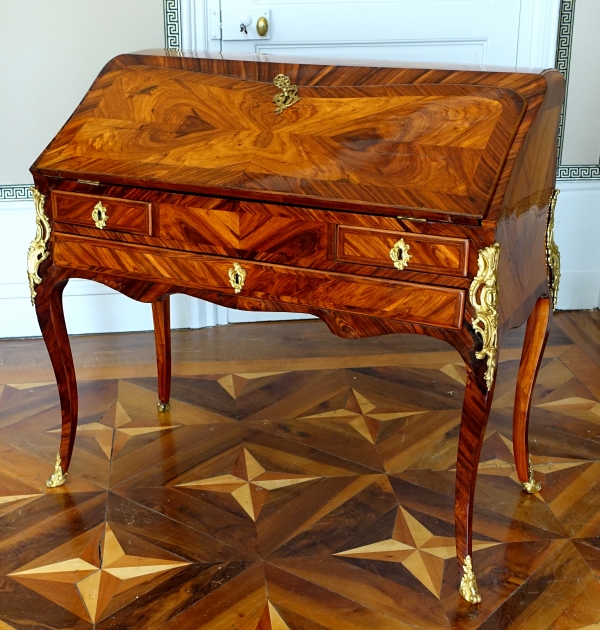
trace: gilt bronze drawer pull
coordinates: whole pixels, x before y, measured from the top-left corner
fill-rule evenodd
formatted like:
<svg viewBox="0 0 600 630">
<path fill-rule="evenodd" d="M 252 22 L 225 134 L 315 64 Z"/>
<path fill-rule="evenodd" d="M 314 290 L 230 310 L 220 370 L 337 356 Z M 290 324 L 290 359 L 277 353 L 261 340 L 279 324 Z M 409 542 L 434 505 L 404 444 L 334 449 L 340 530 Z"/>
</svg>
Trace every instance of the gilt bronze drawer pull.
<svg viewBox="0 0 600 630">
<path fill-rule="evenodd" d="M 399 270 L 403 270 L 407 265 L 412 256 L 409 252 L 409 246 L 402 238 L 397 241 L 389 252 L 391 260 L 393 261 L 395 267 Z"/>
<path fill-rule="evenodd" d="M 109 217 L 107 213 L 107 208 L 103 206 L 102 202 L 100 200 L 94 208 L 92 212 L 92 218 L 97 228 L 102 229 L 106 226 L 107 221 Z"/>
<path fill-rule="evenodd" d="M 247 276 L 247 271 L 243 269 L 239 263 L 235 262 L 234 261 L 232 269 L 231 267 L 228 272 L 230 283 L 236 294 L 240 292 L 244 286 L 245 280 Z"/>
</svg>

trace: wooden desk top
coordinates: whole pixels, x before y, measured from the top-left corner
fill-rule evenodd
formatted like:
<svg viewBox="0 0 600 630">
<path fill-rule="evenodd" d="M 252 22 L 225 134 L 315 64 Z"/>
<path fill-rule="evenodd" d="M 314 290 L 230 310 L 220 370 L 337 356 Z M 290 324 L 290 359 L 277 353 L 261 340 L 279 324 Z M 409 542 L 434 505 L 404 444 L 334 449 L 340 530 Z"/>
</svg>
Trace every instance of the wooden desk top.
<svg viewBox="0 0 600 630">
<path fill-rule="evenodd" d="M 557 102 L 562 100 L 562 79 L 556 70 L 538 74 L 511 72 L 500 73 L 382 67 L 326 66 L 313 61 L 305 63 L 215 59 L 197 54 L 193 57 L 166 56 L 163 51 L 118 56 L 105 67 L 67 123 L 31 169 L 45 175 L 249 199 L 290 203 L 379 214 L 401 215 L 472 224 L 498 213 L 519 150 L 544 99 Z M 273 97 L 282 91 L 272 83 L 279 73 L 288 76 L 301 99 L 277 115 Z"/>
</svg>

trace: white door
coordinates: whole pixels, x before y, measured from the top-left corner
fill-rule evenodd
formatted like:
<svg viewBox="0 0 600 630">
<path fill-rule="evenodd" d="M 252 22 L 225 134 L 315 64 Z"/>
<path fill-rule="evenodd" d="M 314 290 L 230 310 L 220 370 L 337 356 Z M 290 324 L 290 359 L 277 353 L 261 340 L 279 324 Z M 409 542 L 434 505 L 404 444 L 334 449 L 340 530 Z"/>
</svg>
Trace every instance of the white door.
<svg viewBox="0 0 600 630">
<path fill-rule="evenodd" d="M 205 49 L 230 53 L 255 53 L 338 59 L 374 59 L 429 63 L 476 64 L 495 66 L 553 66 L 560 0 L 383 0 L 367 2 L 361 0 L 195 0 L 195 14 L 204 16 Z M 218 323 L 296 318 L 301 316 L 290 314 L 260 314 L 231 311 L 218 307 L 214 316 Z M 261 18 L 269 24 L 265 34 L 259 34 L 257 27 Z"/>
<path fill-rule="evenodd" d="M 515 65 L 517 61 L 521 0 L 403 0 L 366 2 L 355 0 L 316 0 L 301 2 L 290 0 L 273 0 L 259 4 L 252 0 L 221 0 L 220 7 L 222 28 L 221 33 L 211 24 L 211 40 L 215 34 L 221 37 L 222 52 L 236 52 L 303 55 L 353 59 L 391 59 L 410 62 L 489 64 L 494 65 Z M 262 16 L 268 20 L 269 29 L 262 38 L 257 32 L 257 21 Z"/>
</svg>

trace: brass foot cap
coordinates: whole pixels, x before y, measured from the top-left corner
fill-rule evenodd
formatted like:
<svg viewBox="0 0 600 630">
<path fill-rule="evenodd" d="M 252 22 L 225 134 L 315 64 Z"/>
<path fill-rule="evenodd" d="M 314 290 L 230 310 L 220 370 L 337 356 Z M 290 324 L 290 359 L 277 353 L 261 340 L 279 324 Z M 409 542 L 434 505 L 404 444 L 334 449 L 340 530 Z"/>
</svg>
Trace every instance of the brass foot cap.
<svg viewBox="0 0 600 630">
<path fill-rule="evenodd" d="M 529 479 L 521 484 L 524 491 L 531 494 L 535 494 L 541 490 L 541 485 L 535 480 L 533 466 L 531 460 L 529 460 L 528 469 Z"/>
<path fill-rule="evenodd" d="M 46 486 L 49 488 L 55 488 L 61 486 L 65 483 L 66 479 L 67 473 L 62 471 L 62 464 L 61 457 L 59 452 L 56 457 L 54 473 L 51 476 L 46 482 Z"/>
<path fill-rule="evenodd" d="M 160 413 L 164 413 L 169 411 L 170 409 L 170 404 L 169 402 L 165 403 L 163 403 L 159 401 L 157 404 L 158 412 Z"/>
<path fill-rule="evenodd" d="M 47 479 L 46 484 L 47 488 L 55 488 L 63 485 L 66 481 L 67 473 L 57 475 L 55 472 L 51 477 Z"/>
<path fill-rule="evenodd" d="M 472 561 L 470 556 L 466 556 L 463 565 L 463 575 L 460 583 L 459 590 L 460 595 L 467 601 L 472 604 L 479 604 L 481 600 L 472 566 Z"/>
<path fill-rule="evenodd" d="M 530 494 L 535 494 L 541 490 L 541 485 L 537 482 L 536 482 L 534 478 L 530 478 L 529 480 L 521 484 L 524 491 Z"/>
</svg>

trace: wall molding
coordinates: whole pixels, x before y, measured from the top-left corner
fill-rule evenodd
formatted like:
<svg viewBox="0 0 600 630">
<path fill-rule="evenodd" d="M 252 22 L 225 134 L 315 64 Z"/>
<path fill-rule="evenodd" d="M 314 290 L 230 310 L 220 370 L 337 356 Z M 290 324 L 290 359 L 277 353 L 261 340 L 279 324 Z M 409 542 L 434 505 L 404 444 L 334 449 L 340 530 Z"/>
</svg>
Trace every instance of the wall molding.
<svg viewBox="0 0 600 630">
<path fill-rule="evenodd" d="M 562 155 L 567 107 L 571 56 L 575 15 L 576 0 L 561 0 L 555 66 L 563 75 L 565 80 L 565 96 L 559 122 L 558 151 L 557 179 L 562 181 L 579 180 L 595 180 L 600 179 L 600 164 L 582 165 L 562 165 Z"/>
</svg>

